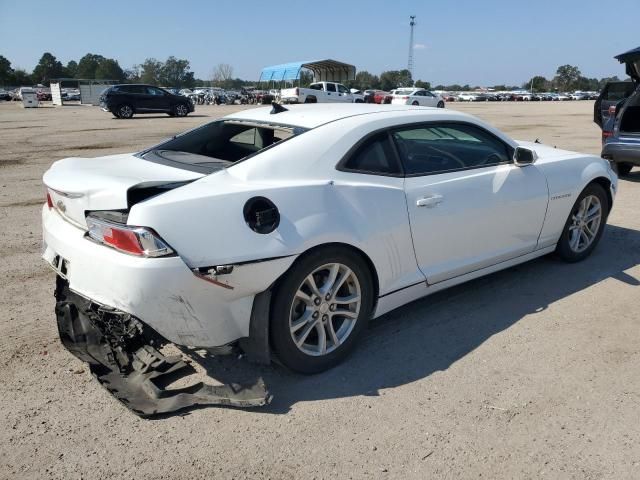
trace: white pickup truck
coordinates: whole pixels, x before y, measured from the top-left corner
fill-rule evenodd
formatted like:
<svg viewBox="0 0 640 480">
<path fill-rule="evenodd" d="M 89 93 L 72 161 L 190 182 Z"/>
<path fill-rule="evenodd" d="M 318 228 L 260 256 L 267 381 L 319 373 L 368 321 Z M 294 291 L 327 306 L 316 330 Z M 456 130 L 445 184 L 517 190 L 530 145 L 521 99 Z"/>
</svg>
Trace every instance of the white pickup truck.
<svg viewBox="0 0 640 480">
<path fill-rule="evenodd" d="M 361 94 L 353 93 L 342 84 L 333 82 L 317 82 L 312 84 L 307 88 L 302 88 L 298 87 L 280 90 L 281 103 L 335 103 L 339 102 L 350 103 L 364 103 L 364 96 Z"/>
</svg>

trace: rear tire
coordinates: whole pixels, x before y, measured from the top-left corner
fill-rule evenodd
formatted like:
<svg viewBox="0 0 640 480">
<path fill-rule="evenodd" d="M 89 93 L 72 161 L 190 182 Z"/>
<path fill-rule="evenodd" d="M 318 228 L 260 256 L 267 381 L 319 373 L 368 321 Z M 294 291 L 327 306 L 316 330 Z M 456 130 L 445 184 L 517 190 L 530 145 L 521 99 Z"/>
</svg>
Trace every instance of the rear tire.
<svg viewBox="0 0 640 480">
<path fill-rule="evenodd" d="M 609 211 L 608 199 L 604 188 L 595 182 L 587 186 L 581 193 L 572 208 L 559 241 L 556 248 L 556 252 L 561 259 L 570 263 L 578 262 L 588 257 L 600 241 L 607 219 Z"/>
<path fill-rule="evenodd" d="M 299 373 L 310 374 L 322 372 L 338 364 L 353 350 L 371 315 L 374 301 L 374 288 L 370 270 L 362 257 L 350 249 L 338 246 L 320 248 L 298 259 L 285 275 L 274 292 L 270 323 L 271 341 L 279 359 L 284 366 Z"/>
<path fill-rule="evenodd" d="M 445 108 L 445 103 L 443 101 L 439 101 L 437 105 L 437 108 Z"/>
<path fill-rule="evenodd" d="M 631 171 L 633 167 L 633 165 L 629 163 L 618 163 L 616 164 L 618 175 L 620 176 L 624 176 L 628 175 Z"/>
<path fill-rule="evenodd" d="M 412 104 L 414 106 L 419 106 L 419 102 L 417 101 L 413 101 Z"/>
</svg>

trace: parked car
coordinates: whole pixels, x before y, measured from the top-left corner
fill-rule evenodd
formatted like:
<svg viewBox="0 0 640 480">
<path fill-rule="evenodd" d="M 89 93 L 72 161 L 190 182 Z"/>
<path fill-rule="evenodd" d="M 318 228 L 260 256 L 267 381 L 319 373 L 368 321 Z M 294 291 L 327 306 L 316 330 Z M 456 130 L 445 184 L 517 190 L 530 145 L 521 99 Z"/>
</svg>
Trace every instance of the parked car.
<svg viewBox="0 0 640 480">
<path fill-rule="evenodd" d="M 626 72 L 630 77 L 635 87 L 634 92 L 627 98 L 621 101 L 615 106 L 609 108 L 613 110 L 608 122 L 613 123 L 612 127 L 605 125 L 603 131 L 612 131 L 611 135 L 606 137 L 602 152 L 602 157 L 607 159 L 615 165 L 620 175 L 628 175 L 634 166 L 640 166 L 640 47 L 614 57 L 626 66 Z"/>
<path fill-rule="evenodd" d="M 601 157 L 565 151 L 537 143 L 516 141 L 475 117 L 456 111 L 395 106 L 334 104 L 266 107 L 244 110 L 211 122 L 141 152 L 90 159 L 70 158 L 55 162 L 43 176 L 48 196 L 42 211 L 44 258 L 57 273 L 56 315 L 62 342 L 78 357 L 88 362 L 95 377 L 138 414 L 160 413 L 186 405 L 193 390 L 163 390 L 158 381 L 152 388 L 140 388 L 141 381 L 172 370 L 172 361 L 157 351 L 166 342 L 206 349 L 236 343 L 255 361 L 270 362 L 272 348 L 284 366 L 309 375 L 338 365 L 353 350 L 370 320 L 413 300 L 457 284 L 554 252 L 566 262 L 586 259 L 599 242 L 617 190 L 617 176 Z M 267 401 L 237 388 L 225 390 L 225 404 L 250 407 Z"/>
<path fill-rule="evenodd" d="M 457 101 L 474 101 L 476 97 L 476 94 L 469 92 L 462 92 L 457 95 Z"/>
<path fill-rule="evenodd" d="M 3 89 L 0 89 L 0 100 L 11 101 L 12 99 L 12 98 L 11 94 L 7 91 Z"/>
<path fill-rule="evenodd" d="M 103 110 L 111 112 L 116 118 L 129 119 L 135 114 L 160 113 L 166 113 L 171 116 L 183 117 L 194 111 L 194 106 L 187 96 L 173 94 L 163 89 L 154 86 L 139 84 L 121 84 L 107 88 L 100 97 L 100 105 Z"/>
<path fill-rule="evenodd" d="M 444 108 L 445 106 L 445 101 L 441 96 L 421 88 L 402 88 L 394 90 L 391 103 L 398 105 L 405 105 L 422 106 Z"/>
<path fill-rule="evenodd" d="M 280 99 L 282 103 L 364 103 L 364 96 L 361 94 L 353 94 L 348 88 L 341 84 L 336 82 L 317 82 L 311 84 L 308 89 L 299 87 L 284 89 L 280 90 Z"/>
</svg>

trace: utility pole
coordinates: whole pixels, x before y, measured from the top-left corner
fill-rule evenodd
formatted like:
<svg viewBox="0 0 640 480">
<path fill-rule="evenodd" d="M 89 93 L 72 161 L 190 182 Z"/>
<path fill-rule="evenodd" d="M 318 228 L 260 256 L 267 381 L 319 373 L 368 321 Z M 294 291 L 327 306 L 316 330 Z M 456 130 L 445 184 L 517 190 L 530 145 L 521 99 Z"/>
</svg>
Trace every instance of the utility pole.
<svg viewBox="0 0 640 480">
<path fill-rule="evenodd" d="M 407 68 L 411 75 L 412 80 L 413 82 L 413 64 L 414 42 L 414 27 L 416 23 L 415 20 L 416 16 L 412 15 L 410 18 L 410 40 L 408 60 L 408 66 Z"/>
</svg>

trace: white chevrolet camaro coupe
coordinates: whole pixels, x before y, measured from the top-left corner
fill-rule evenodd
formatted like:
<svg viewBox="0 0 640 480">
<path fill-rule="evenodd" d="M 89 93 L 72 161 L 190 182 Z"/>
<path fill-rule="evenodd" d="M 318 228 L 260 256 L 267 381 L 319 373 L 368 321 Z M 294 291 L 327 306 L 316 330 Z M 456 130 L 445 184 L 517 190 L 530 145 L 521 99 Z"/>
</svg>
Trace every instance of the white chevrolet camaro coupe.
<svg viewBox="0 0 640 480">
<path fill-rule="evenodd" d="M 399 106 L 327 104 L 248 109 L 211 122 L 138 153 L 94 158 L 67 158 L 54 163 L 44 176 L 48 200 L 42 211 L 45 258 L 57 272 L 56 311 L 62 343 L 92 366 L 92 371 L 108 385 L 114 385 L 113 371 L 129 379 L 167 363 L 155 347 L 164 343 L 207 348 L 236 345 L 258 362 L 269 362 L 274 353 L 280 362 L 296 372 L 313 373 L 333 367 L 354 348 L 369 319 L 442 289 L 554 252 L 567 262 L 585 259 L 599 242 L 615 195 L 618 180 L 607 161 L 597 157 L 514 140 L 473 116 L 445 109 Z M 231 404 L 248 405 L 252 400 L 232 398 Z"/>
</svg>

